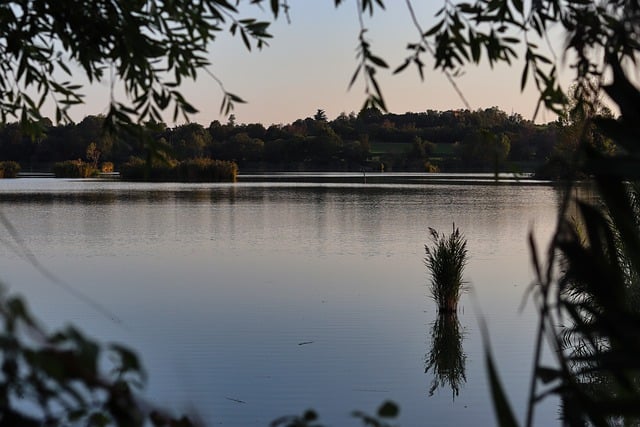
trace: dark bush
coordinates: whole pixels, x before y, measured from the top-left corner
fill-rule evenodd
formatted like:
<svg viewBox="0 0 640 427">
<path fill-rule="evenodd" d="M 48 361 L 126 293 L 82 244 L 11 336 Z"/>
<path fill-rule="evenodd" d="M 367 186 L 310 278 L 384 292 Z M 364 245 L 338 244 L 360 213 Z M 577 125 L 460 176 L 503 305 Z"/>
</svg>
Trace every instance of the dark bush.
<svg viewBox="0 0 640 427">
<path fill-rule="evenodd" d="M 145 161 L 137 157 L 131 157 L 128 161 L 120 166 L 119 170 L 121 178 L 127 180 L 131 180 L 135 181 L 144 180 L 145 174 Z"/>
<path fill-rule="evenodd" d="M 197 158 L 183 161 L 178 164 L 177 169 L 178 180 L 185 182 L 219 182 L 223 181 L 232 182 L 236 180 L 238 168 L 236 163 L 229 161 L 217 160 L 205 158 Z"/>
<path fill-rule="evenodd" d="M 180 162 L 152 163 L 150 169 L 145 161 L 139 158 L 132 158 L 120 167 L 120 173 L 121 177 L 126 180 L 140 181 L 171 182 L 231 182 L 235 181 L 238 171 L 237 164 L 233 162 L 203 158 L 191 159 Z"/>
<path fill-rule="evenodd" d="M 0 178 L 15 178 L 20 171 L 20 166 L 17 162 L 13 161 L 4 161 L 0 163 Z"/>
<path fill-rule="evenodd" d="M 157 182 L 168 181 L 176 181 L 175 168 L 175 163 L 170 161 L 161 163 L 159 162 L 153 162 L 150 168 L 143 159 L 136 157 L 132 157 L 120 167 L 120 175 L 122 179 L 133 181 L 153 181 Z"/>
</svg>

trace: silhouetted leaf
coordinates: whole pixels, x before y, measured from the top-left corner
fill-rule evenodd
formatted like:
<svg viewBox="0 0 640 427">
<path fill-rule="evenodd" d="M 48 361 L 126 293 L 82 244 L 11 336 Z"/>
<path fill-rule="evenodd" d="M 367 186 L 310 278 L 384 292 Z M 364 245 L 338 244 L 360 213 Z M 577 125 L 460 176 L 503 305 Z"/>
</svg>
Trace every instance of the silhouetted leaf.
<svg viewBox="0 0 640 427">
<path fill-rule="evenodd" d="M 401 72 L 405 69 L 406 69 L 409 64 L 411 63 L 411 59 L 406 59 L 404 62 L 393 71 L 393 74 L 396 74 Z"/>
<path fill-rule="evenodd" d="M 388 68 L 388 64 L 382 59 L 376 56 L 372 55 L 371 55 L 367 58 L 376 65 L 383 68 Z"/>
<path fill-rule="evenodd" d="M 492 400 L 499 427 L 517 427 L 518 425 L 510 405 L 504 392 L 497 372 L 494 365 L 493 359 L 489 351 L 485 349 L 485 360 L 489 377 L 489 382 L 492 396 Z"/>
</svg>

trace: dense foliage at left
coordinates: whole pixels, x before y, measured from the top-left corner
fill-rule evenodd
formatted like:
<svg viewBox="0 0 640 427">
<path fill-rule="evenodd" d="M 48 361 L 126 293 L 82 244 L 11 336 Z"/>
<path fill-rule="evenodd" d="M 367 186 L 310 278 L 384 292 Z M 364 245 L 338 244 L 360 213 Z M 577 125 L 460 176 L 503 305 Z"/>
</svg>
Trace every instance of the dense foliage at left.
<svg viewBox="0 0 640 427">
<path fill-rule="evenodd" d="M 172 112 L 175 118 L 188 116 L 197 110 L 180 94 L 179 86 L 186 80 L 194 80 L 204 72 L 211 74 L 207 51 L 220 31 L 230 31 L 239 37 L 248 49 L 262 47 L 270 36 L 268 32 L 269 24 L 241 14 L 238 9 L 239 3 L 225 0 L 203 0 L 196 2 L 189 0 L 156 1 L 96 0 L 89 2 L 78 2 L 74 0 L 12 0 L 0 2 L 0 124 L 16 119 L 29 126 L 32 134 L 42 130 L 41 109 L 47 102 L 54 105 L 56 122 L 69 123 L 68 107 L 83 103 L 84 92 L 77 76 L 82 75 L 91 84 L 103 82 L 112 88 L 106 119 L 111 128 L 120 128 L 150 120 L 160 120 L 163 112 Z M 235 102 L 244 102 L 239 97 L 229 92 L 220 84 L 223 111 L 230 112 Z M 278 16 L 279 2 L 270 2 L 274 18 Z M 262 0 L 249 2 L 254 6 L 262 4 Z M 124 91 L 114 92 L 114 87 L 123 87 Z"/>
<path fill-rule="evenodd" d="M 187 418 L 175 418 L 143 401 L 135 393 L 145 383 L 145 372 L 134 352 L 116 343 L 103 344 L 85 335 L 72 325 L 51 333 L 40 325 L 21 298 L 7 294 L 0 289 L 0 320 L 2 327 L 0 334 L 0 427 L 77 425 L 98 426 L 139 426 L 151 424 L 155 426 L 194 426 Z"/>
</svg>

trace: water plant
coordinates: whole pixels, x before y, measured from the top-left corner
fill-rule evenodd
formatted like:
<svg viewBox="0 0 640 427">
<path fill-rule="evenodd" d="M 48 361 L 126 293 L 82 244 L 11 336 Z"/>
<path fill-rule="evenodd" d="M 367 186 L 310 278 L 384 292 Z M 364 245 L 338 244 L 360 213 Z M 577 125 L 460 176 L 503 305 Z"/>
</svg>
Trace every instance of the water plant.
<svg viewBox="0 0 640 427">
<path fill-rule="evenodd" d="M 177 180 L 185 182 L 206 182 L 235 181 L 238 172 L 238 168 L 236 163 L 229 161 L 225 161 L 206 158 L 196 158 L 182 161 L 177 166 Z"/>
<path fill-rule="evenodd" d="M 431 296 L 436 301 L 439 312 L 456 312 L 460 297 L 464 290 L 463 272 L 467 262 L 466 240 L 454 223 L 452 229 L 452 233 L 448 236 L 430 227 L 429 229 L 433 246 L 425 245 L 426 254 L 425 263 L 431 274 L 431 284 L 430 288 Z"/>
<path fill-rule="evenodd" d="M 17 162 L 13 161 L 4 161 L 0 163 L 0 178 L 16 178 L 18 173 L 20 172 L 20 166 Z"/>
<path fill-rule="evenodd" d="M 128 181 L 140 181 L 167 182 L 176 181 L 175 173 L 175 161 L 168 160 L 155 160 L 150 164 L 142 158 L 136 157 L 131 157 L 128 161 L 120 166 L 119 170 L 121 178 Z"/>
<path fill-rule="evenodd" d="M 87 178 L 96 176 L 99 172 L 90 164 L 79 159 L 77 160 L 71 160 L 55 163 L 53 167 L 53 171 L 56 178 Z"/>
<path fill-rule="evenodd" d="M 160 161 L 152 162 L 150 169 L 147 164 L 143 159 L 133 157 L 120 167 L 120 174 L 123 179 L 134 181 L 179 182 L 234 182 L 237 176 L 238 168 L 235 162 L 204 158 L 190 159 L 179 162 L 174 160 Z"/>
</svg>

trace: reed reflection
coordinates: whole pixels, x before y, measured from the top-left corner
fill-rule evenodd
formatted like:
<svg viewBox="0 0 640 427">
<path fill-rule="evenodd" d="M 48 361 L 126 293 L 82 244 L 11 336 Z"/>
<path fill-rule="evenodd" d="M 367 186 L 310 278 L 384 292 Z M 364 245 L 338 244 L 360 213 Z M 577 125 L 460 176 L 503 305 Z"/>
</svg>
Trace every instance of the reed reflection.
<svg viewBox="0 0 640 427">
<path fill-rule="evenodd" d="M 460 389 L 466 382 L 466 355 L 463 350 L 464 331 L 460 323 L 456 312 L 445 312 L 441 311 L 432 325 L 431 332 L 431 347 L 425 358 L 425 373 L 431 372 L 433 376 L 429 389 L 429 394 L 431 397 L 438 388 L 451 387 L 453 399 L 459 395 Z"/>
</svg>

